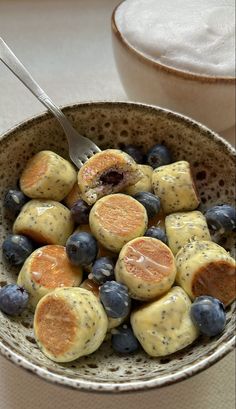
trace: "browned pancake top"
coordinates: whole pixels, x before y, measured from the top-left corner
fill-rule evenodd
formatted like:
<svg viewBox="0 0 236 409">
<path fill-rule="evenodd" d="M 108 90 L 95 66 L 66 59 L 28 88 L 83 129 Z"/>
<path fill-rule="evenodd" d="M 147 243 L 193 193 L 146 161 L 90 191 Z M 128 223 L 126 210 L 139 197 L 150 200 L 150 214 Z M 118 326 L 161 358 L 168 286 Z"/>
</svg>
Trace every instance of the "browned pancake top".
<svg viewBox="0 0 236 409">
<path fill-rule="evenodd" d="M 121 166 L 127 163 L 127 160 L 125 154 L 124 156 L 118 152 L 109 150 L 110 151 L 104 151 L 94 156 L 86 162 L 83 166 L 80 171 L 80 177 L 87 183 L 94 180 L 99 173 L 99 175 L 102 173 L 111 168 L 115 168 L 118 169 L 120 165 Z"/>
<path fill-rule="evenodd" d="M 48 297 L 38 306 L 36 315 L 35 316 L 35 320 L 36 335 L 40 342 L 48 352 L 55 356 L 62 355 L 68 351 L 75 338 L 77 329 L 76 322 L 76 318 L 69 305 L 63 300 L 58 297 L 53 297 Z"/>
<path fill-rule="evenodd" d="M 173 272 L 174 264 L 174 258 L 169 248 L 164 244 L 160 241 L 156 239 L 144 238 L 142 237 L 134 241 L 127 245 L 124 257 L 125 268 L 128 273 L 140 278 L 145 281 L 152 281 L 158 282 Z"/>
<path fill-rule="evenodd" d="M 81 271 L 79 267 L 73 266 L 69 261 L 67 256 L 65 247 L 58 245 L 49 245 L 41 248 L 33 255 L 32 260 L 30 266 L 31 275 L 31 279 L 38 284 L 46 288 L 71 287 L 75 285 L 76 274 L 80 274 Z"/>
<path fill-rule="evenodd" d="M 211 262 L 201 267 L 195 275 L 192 284 L 192 292 L 195 297 L 202 295 L 209 295 L 217 298 L 226 305 L 227 305 L 235 299 L 236 295 L 236 274 L 235 267 L 227 261 L 217 261 L 215 262 Z"/>
<path fill-rule="evenodd" d="M 112 234 L 118 235 L 124 237 L 135 231 L 139 226 L 143 224 L 144 219 L 145 215 L 145 210 L 143 206 L 138 202 L 134 199 L 127 195 L 116 194 L 116 195 L 107 196 L 105 200 L 99 203 L 96 209 L 96 216 L 98 219 L 101 226 Z"/>
<path fill-rule="evenodd" d="M 22 189 L 29 188 L 37 183 L 40 178 L 44 175 L 47 170 L 48 162 L 48 158 L 46 154 L 41 153 L 40 155 L 37 155 L 30 159 L 25 168 L 21 176 L 20 181 L 21 187 L 24 188 Z"/>
</svg>

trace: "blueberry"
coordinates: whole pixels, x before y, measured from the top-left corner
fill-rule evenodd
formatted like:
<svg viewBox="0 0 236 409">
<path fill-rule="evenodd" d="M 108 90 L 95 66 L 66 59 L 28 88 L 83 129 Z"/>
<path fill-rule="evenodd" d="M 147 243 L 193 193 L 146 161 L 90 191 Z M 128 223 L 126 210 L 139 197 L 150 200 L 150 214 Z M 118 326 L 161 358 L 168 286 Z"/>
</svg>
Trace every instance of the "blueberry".
<svg viewBox="0 0 236 409">
<path fill-rule="evenodd" d="M 156 144 L 158 145 L 155 145 L 148 151 L 147 156 L 147 160 L 148 164 L 154 168 L 154 169 L 161 166 L 169 164 L 172 160 L 171 155 L 169 150 L 166 146 L 161 144 Z"/>
<path fill-rule="evenodd" d="M 155 217 L 159 212 L 160 210 L 161 205 L 159 197 L 158 197 L 153 194 L 149 192 L 140 192 L 136 194 L 135 193 L 134 198 L 142 204 L 145 208 L 147 212 L 148 217 L 151 218 Z"/>
<path fill-rule="evenodd" d="M 103 257 L 96 259 L 92 267 L 92 277 L 95 282 L 99 284 L 103 284 L 107 281 L 110 280 L 114 280 L 114 269 L 115 265 L 113 260 L 109 257 Z"/>
<path fill-rule="evenodd" d="M 115 281 L 106 281 L 100 288 L 100 299 L 103 305 L 108 316 L 112 318 L 121 318 L 127 316 L 130 310 L 131 300 L 128 293 L 128 288 L 124 285 Z"/>
<path fill-rule="evenodd" d="M 167 244 L 167 237 L 163 229 L 162 229 L 158 227 L 153 226 L 148 229 L 147 230 L 144 235 L 150 237 L 155 238 L 161 241 L 166 244 Z"/>
<path fill-rule="evenodd" d="M 128 145 L 123 148 L 123 151 L 130 155 L 138 164 L 143 164 L 144 162 L 144 155 L 140 148 L 134 145 Z"/>
<path fill-rule="evenodd" d="M 229 232 L 235 229 L 236 229 L 236 209 L 233 207 L 229 205 L 225 204 L 221 205 L 217 205 L 210 208 L 205 212 L 205 215 L 209 228 L 215 231 L 217 231 L 221 230 L 222 234 L 224 232 Z"/>
<path fill-rule="evenodd" d="M 124 325 L 117 328 L 112 331 L 112 339 L 111 337 L 112 346 L 115 352 L 121 353 L 123 354 L 127 354 L 135 352 L 139 348 L 139 344 L 131 328 L 126 325 Z"/>
<path fill-rule="evenodd" d="M 10 234 L 3 242 L 2 247 L 3 254 L 6 260 L 12 265 L 18 265 L 23 264 L 30 254 L 34 251 L 34 247 L 32 242 L 28 237 L 21 235 L 14 235 Z"/>
<path fill-rule="evenodd" d="M 200 332 L 208 336 L 214 336 L 220 333 L 224 329 L 226 320 L 226 315 L 225 311 L 224 306 L 219 300 L 213 297 L 209 296 L 200 296 L 196 298 L 191 307 L 191 318 L 195 325 L 199 328 Z"/>
<path fill-rule="evenodd" d="M 89 222 L 89 215 L 91 208 L 86 202 L 81 199 L 80 199 L 74 203 L 71 209 L 71 214 L 73 219 L 76 224 L 88 224 Z"/>
<path fill-rule="evenodd" d="M 23 191 L 10 189 L 11 190 L 8 190 L 4 198 L 4 202 L 3 204 L 5 208 L 9 210 L 14 214 L 18 214 L 23 206 L 28 200 L 28 198 L 24 195 Z"/>
<path fill-rule="evenodd" d="M 1 288 L 0 291 L 0 310 L 5 313 L 9 315 L 14 316 L 18 315 L 22 313 L 26 307 L 28 302 L 29 296 L 25 289 L 15 284 L 9 284 Z"/>
<path fill-rule="evenodd" d="M 84 232 L 77 233 L 73 233 L 68 239 L 66 243 L 66 249 L 67 255 L 70 261 L 73 265 L 80 266 L 87 266 L 94 262 L 98 252 L 98 245 L 96 240 L 90 233 Z"/>
</svg>

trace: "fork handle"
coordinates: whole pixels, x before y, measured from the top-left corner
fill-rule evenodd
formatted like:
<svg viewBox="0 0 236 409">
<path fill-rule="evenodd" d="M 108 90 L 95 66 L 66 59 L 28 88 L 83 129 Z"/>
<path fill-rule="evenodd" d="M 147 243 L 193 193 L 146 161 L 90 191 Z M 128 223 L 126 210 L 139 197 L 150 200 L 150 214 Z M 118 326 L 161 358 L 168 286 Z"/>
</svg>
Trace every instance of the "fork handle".
<svg viewBox="0 0 236 409">
<path fill-rule="evenodd" d="M 3 40 L 0 36 L 0 59 L 12 72 L 32 93 L 58 120 L 65 131 L 73 128 L 69 121 L 63 113 L 59 108 L 48 96 L 43 90 L 37 83 L 21 62 L 17 58 L 12 51 Z"/>
</svg>

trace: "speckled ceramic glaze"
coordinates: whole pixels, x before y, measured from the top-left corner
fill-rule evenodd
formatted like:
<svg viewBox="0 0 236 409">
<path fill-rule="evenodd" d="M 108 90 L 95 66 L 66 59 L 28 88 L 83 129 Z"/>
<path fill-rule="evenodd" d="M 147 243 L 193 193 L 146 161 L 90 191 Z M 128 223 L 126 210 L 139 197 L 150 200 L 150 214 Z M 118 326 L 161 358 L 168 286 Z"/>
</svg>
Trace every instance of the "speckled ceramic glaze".
<svg viewBox="0 0 236 409">
<path fill-rule="evenodd" d="M 227 323 L 224 332 L 219 336 L 209 339 L 201 337 L 191 346 L 173 355 L 161 359 L 149 358 L 143 351 L 127 357 L 115 355 L 111 350 L 108 339 L 96 353 L 67 364 L 53 363 L 42 354 L 35 343 L 32 325 L 32 316 L 27 312 L 21 317 L 12 319 L 0 312 L 0 349 L 3 355 L 18 365 L 27 369 L 43 378 L 59 384 L 83 390 L 110 392 L 132 391 L 157 387 L 173 383 L 189 377 L 210 366 L 232 350 L 234 346 L 234 315 L 235 303 L 227 309 Z M 205 209 L 213 204 L 228 203 L 233 204 L 235 194 L 234 190 L 235 180 L 235 151 L 219 137 L 204 127 L 182 116 L 154 107 L 128 103 L 88 103 L 65 108 L 65 113 L 81 133 L 90 138 L 103 149 L 109 147 L 121 147 L 128 143 L 137 143 L 146 150 L 152 145 L 158 142 L 164 142 L 171 149 L 174 160 L 187 160 L 192 164 L 202 203 L 201 208 Z M 46 114 L 23 123 L 1 137 L 0 144 L 0 176 L 1 206 L 4 193 L 8 188 L 16 186 L 20 174 L 28 158 L 42 149 L 50 149 L 68 159 L 67 144 L 63 132 L 56 120 Z M 18 269 L 12 269 L 0 258 L 0 286 L 16 281 Z M 1 241 L 11 231 L 12 221 L 1 207 L 2 218 Z M 233 253 L 233 236 L 224 239 L 221 244 Z"/>
</svg>

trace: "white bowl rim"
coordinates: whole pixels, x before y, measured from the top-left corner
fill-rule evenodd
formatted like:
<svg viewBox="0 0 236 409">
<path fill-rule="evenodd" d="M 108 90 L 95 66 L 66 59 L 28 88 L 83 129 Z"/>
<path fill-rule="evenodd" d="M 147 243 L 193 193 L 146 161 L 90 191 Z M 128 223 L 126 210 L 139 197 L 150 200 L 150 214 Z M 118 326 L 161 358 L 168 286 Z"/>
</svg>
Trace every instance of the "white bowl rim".
<svg viewBox="0 0 236 409">
<path fill-rule="evenodd" d="M 134 380 L 114 383 L 110 382 L 96 381 L 91 381 L 79 378 L 73 379 L 65 376 L 52 373 L 47 369 L 38 366 L 16 352 L 3 341 L 0 338 L 0 353 L 6 358 L 18 366 L 29 371 L 30 373 L 35 374 L 47 381 L 74 389 L 78 389 L 87 392 L 98 392 L 113 393 L 143 391 L 170 385 L 184 380 L 210 367 L 221 359 L 235 348 L 236 338 L 235 334 L 231 339 L 217 347 L 209 356 L 200 358 L 194 363 L 177 372 L 147 380 Z M 80 102 L 62 106 L 61 110 L 72 110 L 78 108 L 85 108 L 91 105 L 104 107 L 109 106 L 130 106 L 148 109 L 171 116 L 174 118 L 186 123 L 190 126 L 196 126 L 204 133 L 206 137 L 212 138 L 236 158 L 236 151 L 229 143 L 216 133 L 200 123 L 188 117 L 173 111 L 154 105 L 128 101 L 120 101 L 110 100 L 102 101 L 96 101 Z M 32 116 L 16 124 L 1 135 L 0 136 L 0 142 L 7 137 L 17 131 L 25 127 L 30 127 L 34 121 L 42 120 L 53 117 L 46 110 L 45 112 Z"/>
</svg>

